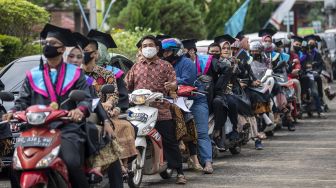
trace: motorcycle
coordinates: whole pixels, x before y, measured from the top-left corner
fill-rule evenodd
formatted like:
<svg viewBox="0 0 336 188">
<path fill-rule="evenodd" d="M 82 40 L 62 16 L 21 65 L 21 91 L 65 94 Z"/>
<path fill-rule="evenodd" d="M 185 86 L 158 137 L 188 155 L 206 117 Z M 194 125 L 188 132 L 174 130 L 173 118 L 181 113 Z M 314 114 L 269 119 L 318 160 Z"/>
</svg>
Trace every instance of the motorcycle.
<svg viewBox="0 0 336 188">
<path fill-rule="evenodd" d="M 25 111 L 21 111 L 14 113 L 14 119 L 9 122 L 15 123 L 25 123 L 25 128 L 17 139 L 16 141 L 12 164 L 14 170 L 16 171 L 20 178 L 20 186 L 23 188 L 28 188 L 37 186 L 58 187 L 71 187 L 66 166 L 63 160 L 58 156 L 60 151 L 61 143 L 61 132 L 57 129 L 51 129 L 49 125 L 56 124 L 64 124 L 70 121 L 69 117 L 67 117 L 69 111 L 63 110 L 54 110 L 52 107 L 43 105 L 35 105 L 28 107 Z M 70 94 L 68 99 L 62 103 L 61 107 L 65 104 L 71 102 L 75 102 L 84 100 L 86 95 L 83 91 L 73 90 Z M 1 124 L 8 123 L 6 120 L 5 122 L 1 122 Z"/>
<path fill-rule="evenodd" d="M 156 124 L 158 117 L 158 109 L 149 106 L 150 103 L 155 101 L 158 102 L 165 100 L 162 93 L 154 93 L 149 90 L 145 89 L 139 89 L 132 92 L 129 97 L 131 103 L 135 104 L 135 106 L 128 109 L 127 112 L 127 120 L 129 121 L 138 128 L 138 133 L 135 142 L 136 147 L 138 151 L 138 154 L 136 158 L 131 164 L 129 168 L 132 173 L 133 171 L 133 177 L 128 178 L 128 183 L 129 187 L 134 188 L 140 187 L 142 181 L 143 175 L 148 175 L 159 174 L 163 179 L 167 179 L 171 178 L 173 171 L 172 169 L 168 169 L 167 163 L 164 161 L 162 139 L 160 133 L 154 128 Z"/>
</svg>

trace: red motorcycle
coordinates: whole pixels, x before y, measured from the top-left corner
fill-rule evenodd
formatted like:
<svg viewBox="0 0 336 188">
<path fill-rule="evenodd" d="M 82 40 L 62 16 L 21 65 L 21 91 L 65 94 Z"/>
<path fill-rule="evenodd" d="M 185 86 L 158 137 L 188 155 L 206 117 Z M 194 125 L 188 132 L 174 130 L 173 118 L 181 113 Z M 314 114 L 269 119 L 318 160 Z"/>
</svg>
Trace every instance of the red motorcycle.
<svg viewBox="0 0 336 188">
<path fill-rule="evenodd" d="M 26 130 L 23 131 L 17 140 L 15 146 L 16 148 L 14 152 L 12 165 L 14 170 L 16 171 L 20 178 L 20 185 L 22 188 L 41 187 L 71 187 L 66 166 L 64 162 L 59 156 L 61 144 L 61 130 L 49 128 L 52 123 L 65 124 L 70 121 L 67 110 L 54 110 L 52 107 L 43 105 L 32 105 L 24 111 L 16 112 L 14 115 L 14 120 L 11 122 L 27 122 Z M 75 90 L 70 93 L 69 97 L 70 98 L 63 102 L 61 106 L 68 102 L 81 101 L 85 99 L 85 94 L 83 91 Z"/>
</svg>

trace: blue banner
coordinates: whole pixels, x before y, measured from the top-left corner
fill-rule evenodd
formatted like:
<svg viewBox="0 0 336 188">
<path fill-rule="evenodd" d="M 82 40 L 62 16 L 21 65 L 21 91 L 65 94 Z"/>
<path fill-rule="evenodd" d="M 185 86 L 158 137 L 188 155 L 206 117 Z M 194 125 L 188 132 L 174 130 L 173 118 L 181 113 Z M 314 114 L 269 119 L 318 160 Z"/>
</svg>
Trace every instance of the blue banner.
<svg viewBox="0 0 336 188">
<path fill-rule="evenodd" d="M 238 33 L 239 32 L 243 30 L 244 25 L 244 21 L 247 13 L 248 7 L 250 0 L 246 0 L 233 15 L 225 24 L 224 33 L 227 34 L 232 35 L 230 36 L 235 37 Z"/>
</svg>

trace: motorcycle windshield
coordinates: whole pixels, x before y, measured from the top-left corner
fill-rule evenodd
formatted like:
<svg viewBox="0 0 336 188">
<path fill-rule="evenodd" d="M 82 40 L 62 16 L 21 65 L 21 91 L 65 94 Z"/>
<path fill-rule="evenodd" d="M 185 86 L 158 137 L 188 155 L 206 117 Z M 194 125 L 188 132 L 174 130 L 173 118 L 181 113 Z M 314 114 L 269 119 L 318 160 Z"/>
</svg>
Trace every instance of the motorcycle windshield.
<svg viewBox="0 0 336 188">
<path fill-rule="evenodd" d="M 268 67 L 266 63 L 261 63 L 257 61 L 253 61 L 250 65 L 251 65 L 251 68 L 255 77 L 259 80 L 261 80 L 261 79 L 265 74 L 265 73 L 268 68 Z"/>
</svg>

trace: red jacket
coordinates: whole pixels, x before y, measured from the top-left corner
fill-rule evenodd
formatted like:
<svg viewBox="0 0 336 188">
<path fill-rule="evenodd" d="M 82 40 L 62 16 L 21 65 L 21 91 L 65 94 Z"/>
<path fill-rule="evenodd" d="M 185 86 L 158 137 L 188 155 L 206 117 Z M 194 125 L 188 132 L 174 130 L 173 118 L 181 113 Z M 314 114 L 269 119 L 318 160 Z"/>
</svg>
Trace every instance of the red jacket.
<svg viewBox="0 0 336 188">
<path fill-rule="evenodd" d="M 299 58 L 299 56 L 293 52 L 290 52 L 290 59 L 289 63 L 293 64 L 292 65 L 292 70 L 297 70 L 295 69 L 301 70 L 301 66 Z M 294 75 L 290 73 L 289 75 L 288 73 L 288 77 L 291 78 L 296 78 L 299 76 L 295 75 Z"/>
</svg>

